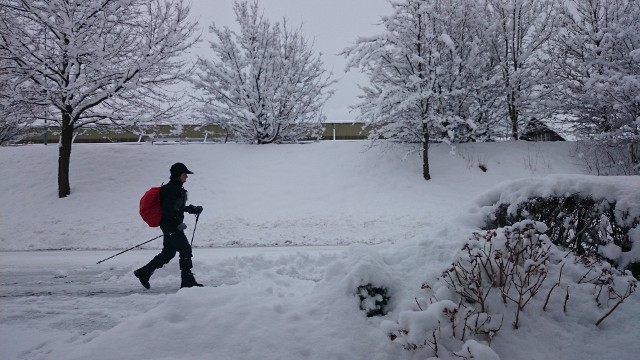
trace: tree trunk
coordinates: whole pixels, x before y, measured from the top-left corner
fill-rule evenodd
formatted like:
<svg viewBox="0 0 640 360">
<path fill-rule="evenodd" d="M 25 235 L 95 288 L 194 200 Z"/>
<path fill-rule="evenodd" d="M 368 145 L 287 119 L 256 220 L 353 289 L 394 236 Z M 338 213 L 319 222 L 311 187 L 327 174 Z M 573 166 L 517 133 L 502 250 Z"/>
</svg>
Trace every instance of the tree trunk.
<svg viewBox="0 0 640 360">
<path fill-rule="evenodd" d="M 428 127 L 427 125 L 423 123 L 423 131 L 424 135 L 423 148 L 423 176 L 425 180 L 429 180 L 431 179 L 429 167 L 429 157 L 428 153 L 429 143 L 429 134 Z"/>
<path fill-rule="evenodd" d="M 636 141 L 631 141 L 630 146 L 631 164 L 635 167 L 637 168 L 640 162 L 640 150 L 639 148 L 640 144 Z M 638 127 L 637 125 L 634 131 L 634 138 L 638 140 L 638 133 L 639 135 Z"/>
<path fill-rule="evenodd" d="M 519 139 L 518 128 L 519 112 L 516 105 L 514 103 L 510 103 L 512 104 L 509 104 L 509 113 L 511 124 L 512 138 L 513 140 L 517 140 Z M 515 102 L 515 97 L 513 94 L 511 97 L 511 102 Z"/>
<path fill-rule="evenodd" d="M 70 123 L 70 114 L 66 113 L 63 113 L 62 118 L 62 126 L 60 138 L 58 169 L 58 184 L 59 198 L 63 198 L 70 195 L 69 170 L 70 159 L 73 136 L 73 127 Z"/>
<path fill-rule="evenodd" d="M 278 124 L 275 133 L 274 133 L 270 135 L 268 133 L 270 126 L 267 127 L 264 132 L 258 134 L 257 139 L 257 143 L 260 144 L 270 144 L 274 142 L 278 139 L 279 135 L 280 128 L 280 124 Z"/>
</svg>

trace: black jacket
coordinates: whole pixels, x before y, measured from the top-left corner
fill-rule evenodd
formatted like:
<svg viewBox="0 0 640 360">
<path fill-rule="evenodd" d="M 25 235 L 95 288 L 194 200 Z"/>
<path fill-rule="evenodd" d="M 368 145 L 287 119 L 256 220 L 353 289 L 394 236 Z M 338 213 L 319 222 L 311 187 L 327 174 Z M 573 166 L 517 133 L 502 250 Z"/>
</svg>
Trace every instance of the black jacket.
<svg viewBox="0 0 640 360">
<path fill-rule="evenodd" d="M 161 226 L 163 230 L 171 231 L 175 231 L 177 226 L 184 222 L 184 213 L 188 195 L 187 190 L 183 188 L 183 183 L 178 179 L 172 178 L 169 183 L 162 186 L 160 192 L 160 197 L 162 212 Z"/>
</svg>

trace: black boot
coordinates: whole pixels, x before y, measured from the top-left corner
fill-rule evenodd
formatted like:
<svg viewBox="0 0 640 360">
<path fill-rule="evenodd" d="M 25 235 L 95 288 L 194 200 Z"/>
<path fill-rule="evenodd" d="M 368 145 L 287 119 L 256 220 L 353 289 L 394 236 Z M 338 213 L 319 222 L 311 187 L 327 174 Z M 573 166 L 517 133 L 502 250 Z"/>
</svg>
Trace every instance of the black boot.
<svg viewBox="0 0 640 360">
<path fill-rule="evenodd" d="M 193 273 L 189 270 L 183 270 L 181 274 L 181 280 L 182 278 L 181 284 L 181 288 L 190 287 L 203 287 L 203 285 L 197 282 L 194 277 Z"/>
<path fill-rule="evenodd" d="M 134 271 L 134 275 L 138 278 L 143 287 L 144 287 L 149 290 L 150 286 L 149 279 L 153 273 L 152 269 L 151 271 L 147 269 L 144 267 L 141 268 Z"/>
</svg>

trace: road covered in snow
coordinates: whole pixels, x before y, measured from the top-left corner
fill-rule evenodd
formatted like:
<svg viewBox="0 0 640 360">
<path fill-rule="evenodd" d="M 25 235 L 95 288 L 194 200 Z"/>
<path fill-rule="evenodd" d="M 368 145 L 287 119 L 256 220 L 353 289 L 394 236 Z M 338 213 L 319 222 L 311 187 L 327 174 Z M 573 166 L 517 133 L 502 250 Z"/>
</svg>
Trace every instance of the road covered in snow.
<svg viewBox="0 0 640 360">
<path fill-rule="evenodd" d="M 167 301 L 168 297 L 180 291 L 180 275 L 177 259 L 155 273 L 151 280 L 152 288 L 148 290 L 144 289 L 132 274 L 133 270 L 152 258 L 158 250 L 139 250 L 135 249 L 99 264 L 97 262 L 114 254 L 114 251 L 30 251 L 0 252 L 0 317 L 3 321 L 0 325 L 0 354 L 2 359 L 47 359 L 49 353 L 57 348 L 57 343 L 72 341 L 77 338 L 108 330 L 128 318 L 142 314 Z M 322 278 L 327 264 L 345 251 L 346 247 L 336 246 L 312 246 L 308 247 L 274 247 L 194 249 L 194 261 L 197 279 L 208 287 L 216 287 L 235 284 L 264 272 L 273 272 L 300 279 L 315 282 Z"/>
</svg>

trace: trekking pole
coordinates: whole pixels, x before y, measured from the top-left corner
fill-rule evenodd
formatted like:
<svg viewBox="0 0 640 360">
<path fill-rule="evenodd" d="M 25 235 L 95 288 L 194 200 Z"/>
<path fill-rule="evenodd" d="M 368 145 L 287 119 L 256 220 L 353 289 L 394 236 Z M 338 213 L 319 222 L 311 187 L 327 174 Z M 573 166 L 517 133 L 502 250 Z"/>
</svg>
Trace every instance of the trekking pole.
<svg viewBox="0 0 640 360">
<path fill-rule="evenodd" d="M 196 218 L 193 231 L 192 236 L 191 242 L 190 246 L 192 246 L 197 225 L 200 214 L 199 212 L 196 216 Z"/>
<path fill-rule="evenodd" d="M 107 260 L 117 256 L 131 250 L 141 246 L 154 240 L 159 238 L 163 236 L 165 236 L 165 234 L 161 234 L 163 235 L 160 235 L 151 239 L 140 244 L 122 251 L 116 254 L 97 262 L 96 264 L 99 264 Z M 173 233 L 169 233 L 171 234 L 166 234 L 167 236 L 175 234 Z"/>
</svg>

